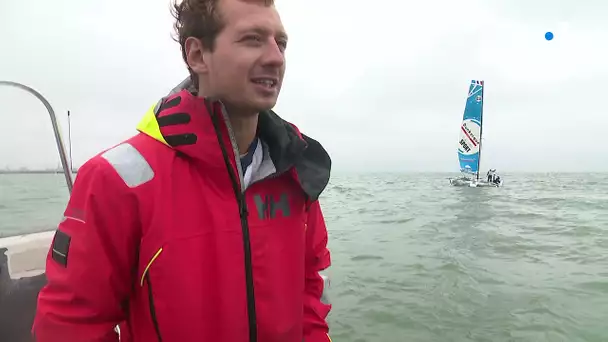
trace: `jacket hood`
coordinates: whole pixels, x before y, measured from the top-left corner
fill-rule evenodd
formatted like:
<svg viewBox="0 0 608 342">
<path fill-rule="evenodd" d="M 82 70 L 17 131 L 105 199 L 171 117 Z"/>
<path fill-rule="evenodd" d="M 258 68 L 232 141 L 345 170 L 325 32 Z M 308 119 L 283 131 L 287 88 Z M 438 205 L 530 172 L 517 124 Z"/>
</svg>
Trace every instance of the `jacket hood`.
<svg viewBox="0 0 608 342">
<path fill-rule="evenodd" d="M 230 147 L 225 149 L 234 167 L 236 167 L 235 145 L 229 121 L 224 108 L 221 102 L 195 96 L 190 82 L 187 78 L 147 111 L 137 127 L 138 131 L 148 136 L 187 157 L 201 161 L 209 167 L 218 168 L 225 168 L 222 146 Z M 316 200 L 328 184 L 331 170 L 331 158 L 319 142 L 301 133 L 296 126 L 284 120 L 272 111 L 260 112 L 258 123 L 258 136 L 268 147 L 269 155 L 278 172 L 286 172 L 293 167 L 296 179 L 310 199 Z"/>
</svg>

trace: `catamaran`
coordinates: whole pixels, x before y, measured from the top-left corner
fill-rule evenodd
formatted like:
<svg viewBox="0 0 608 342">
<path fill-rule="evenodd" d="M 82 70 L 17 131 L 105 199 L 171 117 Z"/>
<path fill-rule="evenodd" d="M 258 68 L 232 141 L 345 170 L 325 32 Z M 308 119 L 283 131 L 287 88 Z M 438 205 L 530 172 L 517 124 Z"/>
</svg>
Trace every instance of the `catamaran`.
<svg viewBox="0 0 608 342">
<path fill-rule="evenodd" d="M 483 117 L 484 91 L 484 80 L 472 80 L 470 84 L 463 117 L 460 129 L 458 147 L 458 156 L 460 167 L 461 176 L 457 178 L 450 178 L 450 184 L 454 186 L 485 187 L 498 187 L 502 185 L 502 180 L 489 177 L 480 177 Z"/>
</svg>

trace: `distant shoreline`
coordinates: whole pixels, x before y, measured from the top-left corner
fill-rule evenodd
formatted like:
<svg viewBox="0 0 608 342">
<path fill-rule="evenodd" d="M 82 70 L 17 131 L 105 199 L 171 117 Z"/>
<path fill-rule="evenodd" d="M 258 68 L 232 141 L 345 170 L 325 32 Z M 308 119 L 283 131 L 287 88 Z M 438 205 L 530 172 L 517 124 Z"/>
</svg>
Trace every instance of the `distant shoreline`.
<svg viewBox="0 0 608 342">
<path fill-rule="evenodd" d="M 0 170 L 0 174 L 63 174 L 63 170 Z M 74 169 L 72 173 L 77 173 L 78 169 Z"/>
<path fill-rule="evenodd" d="M 394 170 L 386 171 L 365 171 L 339 170 L 333 171 L 331 172 L 337 175 L 358 174 L 433 174 L 454 175 L 461 174 L 457 171 L 392 171 Z M 548 175 L 553 174 L 569 174 L 573 175 L 578 174 L 607 174 L 608 170 L 602 171 L 594 170 L 596 171 L 504 171 L 500 174 L 509 175 L 536 174 Z M 50 169 L 52 170 L 12 170 L 0 169 L 0 175 L 5 174 L 63 174 L 63 169 L 56 170 Z M 73 174 L 77 174 L 78 169 L 74 169 Z"/>
</svg>

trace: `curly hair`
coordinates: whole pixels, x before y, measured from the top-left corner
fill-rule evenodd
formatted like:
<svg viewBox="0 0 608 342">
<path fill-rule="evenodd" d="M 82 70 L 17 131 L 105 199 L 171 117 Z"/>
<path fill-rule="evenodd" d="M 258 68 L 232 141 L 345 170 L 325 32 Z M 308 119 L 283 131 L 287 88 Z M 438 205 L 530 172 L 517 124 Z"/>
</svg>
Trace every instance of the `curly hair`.
<svg viewBox="0 0 608 342">
<path fill-rule="evenodd" d="M 185 42 L 188 37 L 192 37 L 200 39 L 205 48 L 213 51 L 215 47 L 215 42 L 216 38 L 223 29 L 225 24 L 219 10 L 219 4 L 221 0 L 174 0 L 172 6 L 171 13 L 175 21 L 174 25 L 175 35 L 174 40 L 180 44 L 183 59 L 188 68 L 192 82 L 198 89 L 198 78 L 188 65 L 185 46 Z M 240 0 L 238 1 L 259 3 L 265 6 L 274 6 L 274 0 Z"/>
</svg>

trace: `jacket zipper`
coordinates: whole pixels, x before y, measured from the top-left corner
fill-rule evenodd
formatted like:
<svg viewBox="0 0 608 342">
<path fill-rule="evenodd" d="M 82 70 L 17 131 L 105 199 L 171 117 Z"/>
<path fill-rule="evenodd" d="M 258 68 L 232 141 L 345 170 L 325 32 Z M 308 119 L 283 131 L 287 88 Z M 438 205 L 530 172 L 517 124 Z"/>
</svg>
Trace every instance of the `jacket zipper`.
<svg viewBox="0 0 608 342">
<path fill-rule="evenodd" d="M 240 187 L 229 157 L 223 140 L 222 133 L 219 126 L 218 117 L 214 112 L 212 106 L 205 100 L 206 107 L 211 119 L 218 138 L 224 161 L 231 180 L 238 206 L 243 238 L 244 259 L 246 287 L 247 301 L 247 307 L 249 331 L 249 342 L 257 342 L 257 323 L 255 301 L 255 294 L 253 280 L 250 235 L 248 220 L 248 210 L 245 199 L 244 193 Z M 241 170 L 237 159 L 237 170 Z"/>
<path fill-rule="evenodd" d="M 148 287 L 148 292 L 149 308 L 152 321 L 159 342 L 162 342 L 162 339 L 157 319 L 156 313 L 153 296 L 152 289 L 151 281 L 148 272 L 145 277 Z"/>
</svg>

